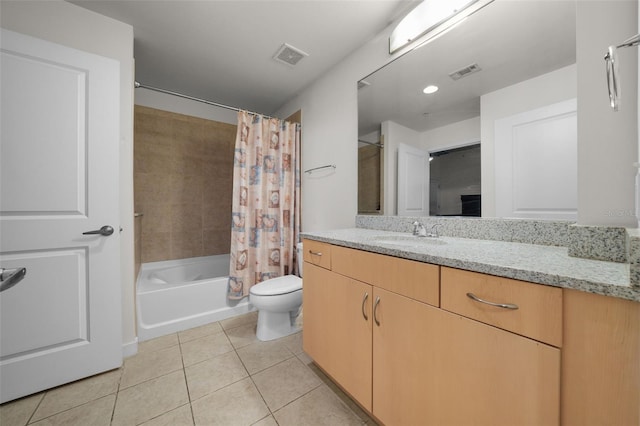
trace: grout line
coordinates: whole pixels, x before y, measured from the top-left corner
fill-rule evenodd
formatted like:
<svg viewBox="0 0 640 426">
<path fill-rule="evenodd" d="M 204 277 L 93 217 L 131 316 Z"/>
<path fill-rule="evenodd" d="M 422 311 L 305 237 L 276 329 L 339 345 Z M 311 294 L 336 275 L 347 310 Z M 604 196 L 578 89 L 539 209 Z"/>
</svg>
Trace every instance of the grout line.
<svg viewBox="0 0 640 426">
<path fill-rule="evenodd" d="M 118 382 L 115 395 L 116 395 L 111 415 L 110 424 L 109 422 L 110 426 L 113 422 L 115 417 L 115 408 L 116 408 L 119 397 L 122 379 L 122 378 L 124 374 L 124 361 L 123 359 L 123 363 L 121 367 L 120 366 L 121 371 L 118 380 Z"/>
<path fill-rule="evenodd" d="M 49 392 L 47 391 L 43 391 L 40 400 L 26 422 L 25 425 L 29 425 L 35 414 L 42 403 L 46 394 Z"/>
<path fill-rule="evenodd" d="M 185 386 L 187 391 L 188 400 L 188 404 L 191 415 L 191 419 L 192 425 L 195 425 L 195 416 L 193 410 L 191 392 L 190 392 L 188 379 L 186 375 L 186 367 L 184 361 L 183 349 L 182 346 L 183 342 L 181 341 L 178 332 L 176 335 L 180 352 L 180 356 L 182 365 L 182 370 L 185 382 Z"/>
</svg>

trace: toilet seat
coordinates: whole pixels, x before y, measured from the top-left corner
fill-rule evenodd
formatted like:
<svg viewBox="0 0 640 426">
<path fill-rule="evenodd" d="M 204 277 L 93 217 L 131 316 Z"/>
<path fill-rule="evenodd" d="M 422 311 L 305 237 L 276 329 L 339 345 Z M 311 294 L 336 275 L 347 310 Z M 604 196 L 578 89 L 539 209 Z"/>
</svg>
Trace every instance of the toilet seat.
<svg viewBox="0 0 640 426">
<path fill-rule="evenodd" d="M 250 294 L 258 296 L 276 296 L 291 293 L 302 289 L 302 279 L 294 275 L 288 275 L 274 278 L 262 282 L 255 285 L 250 288 Z"/>
</svg>

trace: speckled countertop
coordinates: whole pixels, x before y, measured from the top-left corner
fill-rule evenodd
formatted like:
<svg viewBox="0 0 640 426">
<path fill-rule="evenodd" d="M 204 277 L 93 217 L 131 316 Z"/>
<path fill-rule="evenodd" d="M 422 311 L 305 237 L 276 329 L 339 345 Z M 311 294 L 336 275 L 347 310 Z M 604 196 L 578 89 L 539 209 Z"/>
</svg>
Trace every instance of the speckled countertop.
<svg viewBox="0 0 640 426">
<path fill-rule="evenodd" d="M 417 237 L 413 242 L 410 234 L 369 229 L 352 228 L 338 230 L 302 233 L 301 237 L 347 247 L 440 265 L 553 286 L 578 290 L 636 301 L 640 301 L 640 289 L 630 286 L 629 264 L 585 259 L 568 256 L 566 247 L 547 246 L 510 242 L 448 237 L 438 238 L 446 244 L 439 244 Z M 404 238 L 400 241 L 388 241 L 398 237 Z"/>
</svg>

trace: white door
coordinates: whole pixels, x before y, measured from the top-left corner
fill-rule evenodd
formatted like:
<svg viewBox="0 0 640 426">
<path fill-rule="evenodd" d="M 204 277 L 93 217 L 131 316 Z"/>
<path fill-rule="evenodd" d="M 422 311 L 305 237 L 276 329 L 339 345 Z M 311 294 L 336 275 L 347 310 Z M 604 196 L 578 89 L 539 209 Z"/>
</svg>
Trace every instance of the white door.
<svg viewBox="0 0 640 426">
<path fill-rule="evenodd" d="M 498 217 L 539 218 L 577 220 L 577 103 L 576 99 L 569 100 L 501 119 L 495 121 L 495 171 L 496 193 L 496 213 Z"/>
<path fill-rule="evenodd" d="M 429 154 L 427 151 L 408 145 L 400 143 L 398 146 L 398 169 L 397 190 L 398 216 L 429 216 Z"/>
<path fill-rule="evenodd" d="M 8 31 L 2 30 L 1 48 L 0 221 L 0 266 L 4 268 L 27 267 L 26 276 L 20 283 L 0 293 L 0 403 L 120 366 L 122 361 L 118 201 L 119 93 L 119 62 Z M 109 225 L 116 230 L 110 236 L 82 234 Z"/>
</svg>

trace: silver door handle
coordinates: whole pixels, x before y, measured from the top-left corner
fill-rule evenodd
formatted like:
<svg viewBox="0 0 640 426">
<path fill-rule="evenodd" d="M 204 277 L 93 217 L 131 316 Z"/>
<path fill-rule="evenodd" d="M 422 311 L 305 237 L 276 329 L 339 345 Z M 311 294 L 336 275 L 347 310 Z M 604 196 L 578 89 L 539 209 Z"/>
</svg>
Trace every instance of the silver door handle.
<svg viewBox="0 0 640 426">
<path fill-rule="evenodd" d="M 366 322 L 367 320 L 368 322 L 368 316 L 366 315 L 365 306 L 367 300 L 369 295 L 368 296 L 368 292 L 366 292 L 362 301 L 362 307 L 361 305 L 362 314 Z"/>
<path fill-rule="evenodd" d="M 474 294 L 472 293 L 468 293 L 465 295 L 471 299 L 477 302 L 500 308 L 513 310 L 517 310 L 519 308 L 518 305 L 509 303 L 498 303 L 485 300 L 478 297 Z"/>
<path fill-rule="evenodd" d="M 98 230 L 94 230 L 85 232 L 83 232 L 83 235 L 96 235 L 109 236 L 113 234 L 114 232 L 114 228 L 108 225 L 105 225 Z"/>
<path fill-rule="evenodd" d="M 22 267 L 23 268 L 18 268 L 10 269 L 0 268 L 0 292 L 7 290 L 12 287 L 18 284 L 25 277 L 26 273 L 26 268 Z"/>
<path fill-rule="evenodd" d="M 376 297 L 376 298 L 373 309 L 373 314 L 374 320 L 377 326 L 380 326 L 380 323 L 377 317 L 377 308 L 380 302 L 380 297 Z"/>
</svg>

